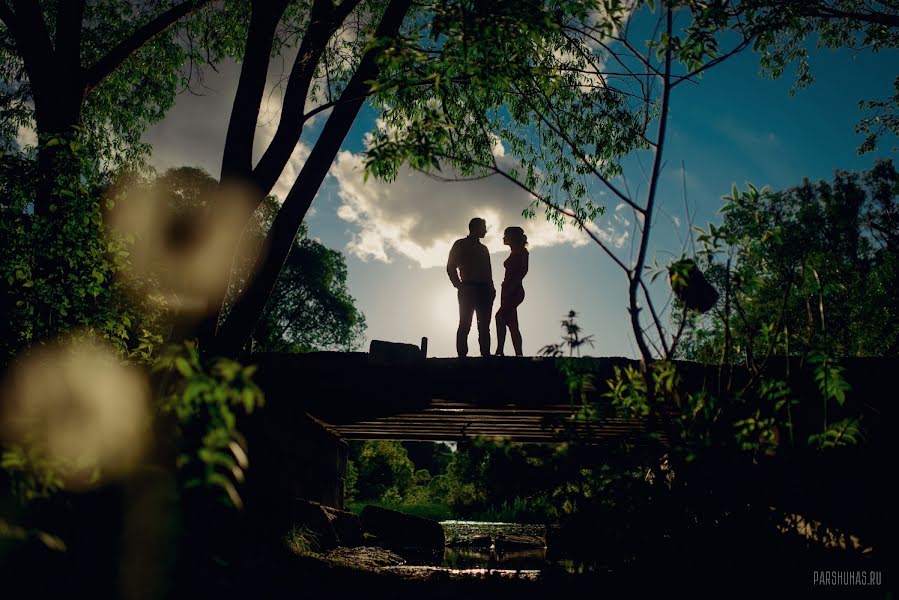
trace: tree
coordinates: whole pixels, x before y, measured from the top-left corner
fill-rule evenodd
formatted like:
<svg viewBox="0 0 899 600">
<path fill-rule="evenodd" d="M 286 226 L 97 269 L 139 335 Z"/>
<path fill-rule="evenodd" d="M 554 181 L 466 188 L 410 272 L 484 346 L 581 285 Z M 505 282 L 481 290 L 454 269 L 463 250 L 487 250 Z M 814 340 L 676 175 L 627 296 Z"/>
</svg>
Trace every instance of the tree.
<svg viewBox="0 0 899 600">
<path fill-rule="evenodd" d="M 186 31 L 203 34 L 195 47 L 208 52 L 210 62 L 224 56 L 239 58 L 242 66 L 223 153 L 221 186 L 239 185 L 249 190 L 250 207 L 244 219 L 250 224 L 254 207 L 262 203 L 281 173 L 311 117 L 329 111 L 327 119 L 304 166 L 273 222 L 265 245 L 267 249 L 240 298 L 227 307 L 227 286 L 222 282 L 219 293 L 208 301 L 208 317 L 196 329 L 205 351 L 235 354 L 243 348 L 265 307 L 305 215 L 336 154 L 366 98 L 378 93 L 388 103 L 398 94 L 415 95 L 418 90 L 437 89 L 450 80 L 489 96 L 494 82 L 530 72 L 534 64 L 551 56 L 555 48 L 549 35 L 568 12 L 585 14 L 597 4 L 590 1 L 527 2 L 526 7 L 510 0 L 476 3 L 445 0 L 418 6 L 407 0 L 345 0 L 337 4 L 324 0 L 305 2 L 255 0 L 249 3 L 228 2 L 209 11 Z M 155 18 L 143 28 L 119 5 L 98 5 L 82 2 L 48 5 L 44 14 L 30 9 L 25 1 L 2 10 L 7 38 L 8 78 L 20 99 L 48 73 L 60 72 L 60 49 L 50 43 L 57 23 L 82 23 L 82 27 L 61 28 L 58 37 L 87 62 L 106 49 L 93 27 L 94 23 L 135 34 L 95 71 L 108 75 L 120 64 L 136 67 L 127 73 L 143 74 L 134 51 L 148 40 L 163 40 L 173 59 L 185 58 L 187 51 L 167 38 L 150 36 L 177 21 L 175 13 L 153 13 L 164 5 L 148 3 L 145 12 Z M 84 119 L 74 98 L 103 78 L 80 76 L 80 62 L 63 74 L 74 79 L 59 96 L 61 118 L 46 120 L 46 87 L 35 93 L 39 138 L 52 136 L 39 146 L 39 171 L 45 174 L 65 172 L 69 132 L 53 133 L 62 126 L 78 125 Z M 273 139 L 255 166 L 252 161 L 257 116 L 265 86 L 265 75 L 271 56 L 294 44 L 298 47 L 286 86 L 280 121 Z M 119 94 L 94 95 L 105 101 L 99 114 L 108 119 L 122 103 Z M 37 24 L 44 54 L 33 54 L 24 24 Z M 148 94 L 152 117 L 165 110 L 167 96 Z M 167 60 L 161 78 L 149 78 L 171 92 L 173 80 L 165 75 L 176 60 Z M 202 5 L 186 2 L 175 6 L 182 16 Z M 500 61 L 495 50 L 500 41 L 511 51 Z M 120 112 L 146 116 L 143 104 Z M 49 212 L 50 201 L 36 203 L 38 214 Z M 52 192 L 52 185 L 41 183 L 40 198 Z M 101 163 L 115 154 L 90 154 Z M 48 267 L 38 269 L 39 278 L 46 278 Z M 82 47 L 101 49 L 91 56 Z M 65 217 L 48 219 L 50 223 L 65 222 Z M 60 156 L 60 165 L 51 165 L 53 156 Z"/>
<path fill-rule="evenodd" d="M 18 286 L 16 304 L 29 320 L 29 328 L 21 336 L 24 343 L 43 340 L 85 322 L 88 312 L 70 310 L 68 294 L 72 291 L 83 301 L 85 289 L 95 300 L 101 293 L 90 286 L 106 286 L 111 273 L 97 192 L 109 184 L 108 175 L 122 165 L 136 165 L 147 152 L 139 138 L 148 124 L 161 118 L 174 101 L 182 63 L 199 56 L 194 47 L 175 38 L 189 16 L 197 14 L 210 0 L 191 0 L 174 4 L 166 1 L 97 3 L 78 0 L 37 3 L 29 0 L 2 1 L 0 11 L 0 151 L 16 154 L 17 163 L 35 162 L 19 172 L 7 172 L 9 184 L 28 199 L 17 207 L 21 227 L 7 231 L 20 250 L 18 270 L 29 275 L 21 280 L 32 283 L 26 290 Z M 18 129 L 34 127 L 38 147 L 22 154 L 15 141 Z"/>
<path fill-rule="evenodd" d="M 671 358 L 687 323 L 686 314 L 671 319 L 656 308 L 646 275 L 652 261 L 648 252 L 664 155 L 668 115 L 679 85 L 696 81 L 707 70 L 750 47 L 760 52 L 764 70 L 778 77 L 791 61 L 799 60 L 800 86 L 811 82 L 803 39 L 816 32 L 824 44 L 835 48 L 850 45 L 859 37 L 873 50 L 895 47 L 899 33 L 894 3 L 808 1 L 784 4 L 754 0 L 738 3 L 639 2 L 626 6 L 615 3 L 587 14 L 566 13 L 549 36 L 557 52 L 537 54 L 544 62 L 510 73 L 479 54 L 473 57 L 499 73 L 492 81 L 492 94 L 477 94 L 477 89 L 451 81 L 418 94 L 398 89 L 383 116 L 384 125 L 367 151 L 367 169 L 378 177 L 393 178 L 401 163 L 452 180 L 497 175 L 531 193 L 535 202 L 525 214 L 532 217 L 542 205 L 549 220 L 579 226 L 625 274 L 632 333 L 642 359 Z M 631 212 L 636 226 L 629 257 L 614 247 L 592 221 L 605 210 L 597 200 L 601 193 Z M 630 179 L 641 180 L 642 194 L 617 181 L 625 155 L 647 161 L 647 169 Z M 502 56 L 515 52 L 518 42 L 493 34 Z M 487 38 L 501 24 L 481 23 Z M 474 19 L 473 35 L 483 35 Z M 887 102 L 872 107 L 892 111 Z M 502 143 L 505 152 L 493 152 Z"/>
<path fill-rule="evenodd" d="M 332 110 L 301 172 L 278 213 L 266 241 L 267 253 L 256 267 L 254 279 L 219 327 L 211 344 L 217 352 L 236 353 L 243 347 L 259 318 L 291 249 L 292 242 L 339 148 L 365 100 L 376 94 L 378 103 L 393 103 L 399 95 L 422 97 L 452 80 L 488 96 L 496 80 L 527 69 L 535 56 L 553 52 L 545 33 L 565 10 L 586 11 L 594 2 L 528 2 L 524 9 L 519 1 L 501 0 L 485 3 L 444 1 L 418 6 L 407 0 L 392 0 L 386 3 L 345 0 L 340 5 L 315 1 L 287 84 L 280 123 L 273 140 L 255 167 L 249 163 L 255 120 L 264 85 L 261 75 L 268 60 L 269 35 L 278 19 L 278 9 L 266 3 L 254 3 L 242 72 L 230 122 L 223 163 L 222 181 L 245 180 L 257 189 L 259 201 L 272 188 L 301 134 L 305 121 L 327 109 Z M 353 38 L 358 41 L 349 48 L 336 32 L 353 11 L 366 17 L 355 21 Z M 518 39 L 516 50 L 502 56 L 496 52 L 499 34 L 506 44 Z M 316 92 L 317 107 L 305 111 L 306 97 Z M 213 315 L 200 335 L 211 340 L 210 326 L 218 320 Z M 327 76 L 324 84 L 315 83 L 322 72 Z M 475 112 L 482 107 L 471 102 L 467 107 Z M 474 23 L 480 30 L 465 29 Z M 490 22 L 499 26 L 483 28 Z"/>
<path fill-rule="evenodd" d="M 0 2 L 0 32 L 4 86 L 3 105 L 15 112 L 4 114 L 8 141 L 9 126 L 33 123 L 37 135 L 39 179 L 34 212 L 46 216 L 52 198 L 59 198 L 58 190 L 54 192 L 54 177 L 71 169 L 74 144 L 88 144 L 105 151 L 104 160 L 116 162 L 116 151 L 132 161 L 142 149 L 139 139 L 145 125 L 161 118 L 174 101 L 180 66 L 191 56 L 191 52 L 175 42 L 173 28 L 186 17 L 202 8 L 210 0 L 188 0 L 174 5 L 160 1 L 144 2 L 136 9 L 129 2 L 90 3 L 85 0 L 46 3 L 43 7 L 34 2 L 19 0 Z M 149 65 L 157 68 L 156 77 L 145 77 Z M 65 139 L 67 143 L 50 143 L 54 140 Z"/>
<path fill-rule="evenodd" d="M 747 47 L 752 40 L 741 36 L 727 50 L 720 50 L 716 36 L 723 25 L 703 19 L 703 8 L 692 3 L 664 3 L 655 11 L 639 2 L 632 7 L 613 3 L 609 8 L 557 16 L 545 37 L 532 42 L 545 47 L 522 51 L 540 62 L 502 66 L 491 63 L 500 59 L 473 53 L 458 60 L 486 61 L 484 78 L 492 83 L 488 91 L 450 82 L 415 96 L 401 89 L 394 95 L 384 116 L 386 127 L 379 131 L 367 153 L 367 167 L 377 176 L 392 178 L 402 162 L 429 172 L 455 169 L 451 178 L 499 175 L 530 193 L 535 200 L 525 215 L 534 216 L 538 207 L 545 207 L 547 219 L 579 226 L 621 270 L 627 279 L 627 304 L 635 340 L 643 359 L 671 356 L 676 335 L 666 329 L 644 276 L 664 154 L 668 118 L 673 90 Z M 597 200 L 601 192 L 626 206 L 640 226 L 633 259 L 620 255 L 591 221 L 605 209 Z M 476 20 L 472 35 L 490 38 L 501 49 L 495 55 L 501 58 L 520 50 L 520 36 L 503 29 L 504 22 Z M 614 180 L 623 173 L 622 159 L 630 154 L 648 158 L 645 192 L 639 195 Z M 499 142 L 506 148 L 503 154 L 493 152 Z M 678 32 L 690 33 L 682 39 Z"/>
<path fill-rule="evenodd" d="M 358 0 L 345 0 L 339 4 L 317 0 L 311 5 L 285 92 L 280 121 L 274 137 L 257 165 L 253 167 L 251 157 L 256 121 L 265 85 L 265 74 L 276 28 L 287 7 L 287 1 L 253 3 L 240 78 L 226 138 L 221 179 L 223 183 L 246 182 L 256 191 L 254 201 L 257 206 L 273 187 L 298 141 L 308 120 L 326 108 L 332 109 L 312 151 L 273 222 L 266 241 L 267 253 L 260 260 L 251 283 L 230 309 L 222 324 L 215 328 L 224 309 L 225 292 L 224 287 L 218 307 L 214 303 L 208 319 L 199 329 L 207 347 L 225 354 L 236 354 L 244 346 L 261 316 L 292 247 L 303 220 L 337 152 L 370 90 L 369 82 L 379 76 L 378 57 L 396 41 L 396 36 L 412 5 L 409 0 L 363 3 Z M 339 34 L 347 19 L 355 9 L 358 17 L 351 25 L 356 43 L 343 44 Z M 311 93 L 324 100 L 318 108 L 306 111 L 306 100 Z M 317 80 L 323 70 L 328 74 L 324 85 Z M 348 61 L 341 51 L 350 54 Z"/>
<path fill-rule="evenodd" d="M 275 352 L 300 352 L 329 349 L 353 350 L 361 344 L 365 330 L 365 318 L 357 308 L 346 287 L 346 265 L 342 253 L 327 248 L 317 241 L 309 238 L 304 225 L 295 239 L 293 247 L 253 338 L 253 350 Z M 210 200 L 215 198 L 219 183 L 204 170 L 192 167 L 181 167 L 168 170 L 149 185 L 158 187 L 176 215 L 187 216 L 196 211 L 211 210 Z M 241 244 L 250 247 L 252 251 L 236 253 L 244 261 L 233 263 L 231 280 L 235 287 L 230 290 L 226 306 L 226 311 L 248 281 L 248 273 L 252 266 L 249 261 L 263 241 L 278 210 L 278 200 L 270 196 L 264 200 L 244 232 Z"/>
<path fill-rule="evenodd" d="M 362 500 L 379 500 L 389 490 L 393 489 L 402 497 L 413 482 L 414 466 L 400 442 L 390 441 L 367 441 L 353 447 L 351 458 L 357 476 L 355 497 Z"/>
<path fill-rule="evenodd" d="M 700 14 L 700 18 L 710 23 L 718 23 L 753 39 L 753 49 L 759 53 L 762 71 L 775 78 L 780 77 L 788 66 L 795 65 L 796 88 L 804 88 L 814 83 L 814 75 L 809 63 L 809 48 L 813 42 L 818 47 L 837 49 L 847 48 L 875 52 L 899 48 L 899 6 L 891 0 L 806 0 L 787 2 L 768 0 L 741 0 L 709 3 Z M 859 106 L 874 113 L 859 120 L 855 132 L 865 134 L 865 138 L 858 147 L 858 154 L 874 151 L 880 139 L 889 134 L 899 135 L 899 92 L 886 99 L 859 101 Z M 894 88 L 899 85 L 899 81 L 893 81 Z"/>
<path fill-rule="evenodd" d="M 309 238 L 304 225 L 300 230 L 253 337 L 254 351 L 287 352 L 303 352 L 317 350 L 341 350 L 346 351 L 358 349 L 364 340 L 365 317 L 355 306 L 346 286 L 347 269 L 343 255 L 337 251 L 326 248 L 321 243 Z"/>
<path fill-rule="evenodd" d="M 757 371 L 770 355 L 806 356 L 811 352 L 824 350 L 832 357 L 896 355 L 899 350 L 899 329 L 897 325 L 899 262 L 899 176 L 892 162 L 884 160 L 865 173 L 835 172 L 833 183 L 804 181 L 800 186 L 779 191 L 751 187 L 743 192 L 735 188 L 726 199 L 723 225 L 705 230 L 699 237 L 703 262 L 722 290 L 728 290 L 730 309 L 726 312 L 723 304 L 688 334 L 682 355 L 707 362 L 740 362 Z"/>
<path fill-rule="evenodd" d="M 745 20 L 753 3 L 739 4 L 735 14 L 731 3 L 661 2 L 646 1 L 625 7 L 613 2 L 597 14 L 567 15 L 553 24 L 557 52 L 539 55 L 545 61 L 516 72 L 513 77 L 494 79 L 494 94 L 478 94 L 451 81 L 417 96 L 398 90 L 367 153 L 367 168 L 378 177 L 395 178 L 401 163 L 451 180 L 498 175 L 531 194 L 535 201 L 525 215 L 532 216 L 543 206 L 548 220 L 579 227 L 624 274 L 631 330 L 642 360 L 637 368 L 616 369 L 606 395 L 617 415 L 647 420 L 650 431 L 664 432 L 671 444 L 660 444 L 658 436 L 648 435 L 644 462 L 662 498 L 689 497 L 692 490 L 718 485 L 702 478 L 704 467 L 714 472 L 721 457 L 731 452 L 743 463 L 776 453 L 781 430 L 792 433 L 791 408 L 795 401 L 785 382 L 759 378 L 757 373 L 738 389 L 725 368 L 708 388 L 687 389 L 684 376 L 671 361 L 695 312 L 657 309 L 652 290 L 654 265 L 649 252 L 665 155 L 668 119 L 677 89 L 747 48 L 765 49 L 778 39 L 808 26 L 810 17 L 795 15 L 787 22 L 776 21 L 781 3 L 766 3 L 773 23 L 748 27 Z M 827 417 L 828 404 L 844 405 L 846 384 L 832 358 L 818 354 L 814 363 L 814 376 L 821 384 L 824 428 L 796 443 L 821 448 L 857 443 L 861 420 L 852 414 L 837 423 Z M 635 238 L 629 252 L 616 248 L 593 220 L 602 212 L 601 193 L 632 214 Z M 621 178 L 626 155 L 640 162 L 643 172 Z M 669 469 L 681 473 L 680 489 L 666 489 Z M 517 46 L 498 44 L 498 55 L 507 56 Z M 690 473 L 697 474 L 697 484 L 687 491 Z M 850 31 L 859 31 L 858 21 L 849 21 Z M 722 294 L 725 307 L 731 298 L 726 288 Z M 789 43 L 781 57 L 789 63 Z M 635 191 L 627 181 L 640 181 Z M 723 336 L 729 338 L 726 319 Z"/>
</svg>

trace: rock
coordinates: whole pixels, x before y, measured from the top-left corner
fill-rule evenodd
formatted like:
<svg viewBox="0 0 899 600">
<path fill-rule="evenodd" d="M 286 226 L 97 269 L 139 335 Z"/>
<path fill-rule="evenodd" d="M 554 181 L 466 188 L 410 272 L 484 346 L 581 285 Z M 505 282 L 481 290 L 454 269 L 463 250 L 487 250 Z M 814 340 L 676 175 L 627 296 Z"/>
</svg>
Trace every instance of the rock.
<svg viewBox="0 0 899 600">
<path fill-rule="evenodd" d="M 443 528 L 437 521 L 371 505 L 366 505 L 362 511 L 361 516 L 363 530 L 377 537 L 380 543 L 390 548 L 442 548 L 445 543 L 445 538 Z"/>
<path fill-rule="evenodd" d="M 465 537 L 460 537 L 447 541 L 446 546 L 454 548 L 460 548 L 476 550 L 489 550 L 493 545 L 493 541 L 490 535 L 475 535 L 477 536 Z"/>
<path fill-rule="evenodd" d="M 334 519 L 321 504 L 303 499 L 296 499 L 293 504 L 292 517 L 293 525 L 297 527 L 307 527 L 316 537 L 320 551 L 338 547 L 338 535 L 333 523 Z"/>
<path fill-rule="evenodd" d="M 404 565 L 406 561 L 398 554 L 382 548 L 365 546 L 355 548 L 339 547 L 327 553 L 326 558 L 333 561 L 350 565 L 354 568 L 374 569 L 382 567 Z"/>
<path fill-rule="evenodd" d="M 294 526 L 304 526 L 316 536 L 320 550 L 326 550 L 341 546 L 361 546 L 363 542 L 361 521 L 358 516 L 350 512 L 340 510 L 311 501 L 300 499 L 294 501 L 292 520 Z"/>
<path fill-rule="evenodd" d="M 324 506 L 323 508 L 328 515 L 337 536 L 339 545 L 351 547 L 362 546 L 363 542 L 362 524 L 359 516 L 351 512 L 340 510 L 330 507 Z"/>
<path fill-rule="evenodd" d="M 495 551 L 502 552 L 515 550 L 528 549 L 544 548 L 546 544 L 543 538 L 533 536 L 506 534 L 499 533 L 495 541 Z"/>
<path fill-rule="evenodd" d="M 419 347 L 413 344 L 397 343 L 378 340 L 372 340 L 370 344 L 369 355 L 369 363 L 381 365 L 412 365 L 420 363 L 424 360 L 425 355 Z"/>
</svg>

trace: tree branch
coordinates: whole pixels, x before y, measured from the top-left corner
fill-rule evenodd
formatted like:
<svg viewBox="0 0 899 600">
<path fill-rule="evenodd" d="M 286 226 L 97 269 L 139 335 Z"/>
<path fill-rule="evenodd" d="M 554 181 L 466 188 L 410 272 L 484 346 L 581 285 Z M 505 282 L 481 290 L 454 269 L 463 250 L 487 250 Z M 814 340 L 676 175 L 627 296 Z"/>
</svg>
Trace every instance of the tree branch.
<svg viewBox="0 0 899 600">
<path fill-rule="evenodd" d="M 645 299 L 649 308 L 655 326 L 659 335 L 665 357 L 669 356 L 670 351 L 665 338 L 665 331 L 661 323 L 661 321 L 654 307 L 649 291 L 641 274 L 638 278 Z M 663 310 L 665 310 L 666 306 L 663 306 Z"/>
<path fill-rule="evenodd" d="M 672 89 L 685 81 L 692 81 L 693 78 L 709 68 L 710 68 L 744 50 L 752 40 L 754 36 L 751 36 L 746 38 L 734 48 L 728 52 L 717 57 L 691 72 L 685 75 L 677 77 L 677 81 L 674 81 L 671 85 Z"/>
<path fill-rule="evenodd" d="M 532 195 L 539 201 L 551 209 L 575 220 L 579 226 L 626 274 L 630 275 L 630 270 L 608 247 L 598 236 L 587 227 L 587 223 L 575 213 L 556 204 L 549 199 L 533 190 L 494 163 L 491 165 L 477 161 L 468 161 L 473 164 L 492 171 L 506 179 L 524 191 Z M 447 156 L 448 160 L 454 157 Z"/>
<path fill-rule="evenodd" d="M 14 0 L 15 13 L 7 24 L 8 28 L 14 39 L 18 50 L 22 58 L 29 79 L 36 95 L 44 93 L 48 86 L 52 85 L 53 48 L 40 7 L 35 0 Z"/>
<path fill-rule="evenodd" d="M 587 160 L 583 152 L 573 142 L 567 134 L 550 122 L 543 112 L 537 109 L 527 98 L 527 94 L 522 91 L 521 94 L 525 101 L 551 131 L 562 139 L 579 160 L 590 167 L 592 173 L 598 179 L 616 196 L 636 211 L 643 213 L 644 209 L 635 203 L 615 186 Z M 552 110 L 551 102 L 548 109 Z"/>
<path fill-rule="evenodd" d="M 381 50 L 376 44 L 367 50 L 342 94 L 349 98 L 359 98 L 353 102 L 348 101 L 337 106 L 328 119 L 314 147 L 279 211 L 268 233 L 269 251 L 245 294 L 236 302 L 225 322 L 216 333 L 212 352 L 228 355 L 238 355 L 255 328 L 290 252 L 301 224 L 338 151 L 361 108 L 369 86 L 369 82 L 377 78 L 379 71 L 378 60 Z M 391 0 L 374 34 L 375 39 L 395 38 L 412 4 L 412 0 Z"/>
<path fill-rule="evenodd" d="M 864 12 L 849 12 L 841 10 L 825 5 L 818 5 L 817 7 L 799 8 L 799 15 L 806 17 L 836 19 L 846 19 L 860 21 L 884 26 L 894 28 L 899 27 L 899 15 L 893 15 L 886 13 L 873 11 L 868 13 Z"/>
<path fill-rule="evenodd" d="M 359 4 L 360 0 L 344 0 L 338 7 L 333 7 L 330 0 L 315 0 L 312 6 L 308 27 L 298 50 L 291 72 L 286 89 L 278 126 L 271 142 L 253 171 L 253 178 L 261 189 L 268 191 L 275 185 L 297 144 L 303 129 L 305 104 L 317 65 L 327 48 L 328 42 L 340 25 L 353 9 Z"/>
<path fill-rule="evenodd" d="M 637 259 L 629 285 L 629 298 L 631 322 L 638 346 L 645 361 L 652 361 L 652 355 L 642 334 L 639 318 L 639 308 L 637 304 L 637 294 L 647 253 L 649 236 L 651 231 L 651 223 L 661 168 L 670 102 L 671 84 L 671 67 L 672 59 L 671 36 L 673 25 L 672 8 L 666 11 L 666 29 L 668 42 L 665 51 L 664 68 L 662 78 L 662 96 L 657 141 L 657 145 L 654 150 L 653 163 L 644 215 L 643 230 Z"/>
<path fill-rule="evenodd" d="M 158 35 L 168 30 L 182 18 L 209 3 L 212 0 L 187 0 L 163 13 L 138 29 L 131 35 L 117 45 L 84 72 L 84 84 L 85 94 L 89 93 L 101 83 L 123 63 L 148 42 Z"/>
<path fill-rule="evenodd" d="M 271 54 L 274 35 L 278 24 L 288 4 L 287 0 L 258 0 L 252 4 L 249 28 L 243 57 L 238 85 L 233 103 L 224 147 L 220 180 L 234 178 L 249 179 L 252 172 L 252 149 L 261 102 L 265 88 L 266 76 Z M 269 190 L 263 188 L 261 198 Z"/>
</svg>

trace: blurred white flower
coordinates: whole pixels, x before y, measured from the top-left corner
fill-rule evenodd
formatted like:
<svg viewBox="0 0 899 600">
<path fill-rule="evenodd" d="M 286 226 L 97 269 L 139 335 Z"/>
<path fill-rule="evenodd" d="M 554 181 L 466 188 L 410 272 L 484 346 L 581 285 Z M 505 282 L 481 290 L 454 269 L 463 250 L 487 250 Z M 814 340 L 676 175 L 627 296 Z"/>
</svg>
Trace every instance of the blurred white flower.
<svg viewBox="0 0 899 600">
<path fill-rule="evenodd" d="M 140 462 L 148 446 L 150 432 L 149 385 L 140 369 L 123 364 L 109 347 L 92 339 L 87 335 L 77 335 L 68 339 L 37 349 L 14 364 L 4 382 L 0 399 L 0 436 L 7 443 L 24 447 L 28 455 L 42 457 L 53 467 L 68 489 L 80 490 L 126 475 Z"/>
<path fill-rule="evenodd" d="M 115 232 L 132 241 L 129 260 L 131 272 L 139 278 L 156 281 L 166 304 L 183 314 L 201 317 L 219 310 L 234 265 L 254 264 L 256 257 L 237 257 L 238 250 L 245 252 L 258 250 L 252 244 L 239 244 L 244 230 L 257 205 L 251 190 L 235 185 L 218 186 L 188 206 L 177 206 L 161 187 L 135 186 L 121 195 L 107 215 L 106 222 Z"/>
</svg>

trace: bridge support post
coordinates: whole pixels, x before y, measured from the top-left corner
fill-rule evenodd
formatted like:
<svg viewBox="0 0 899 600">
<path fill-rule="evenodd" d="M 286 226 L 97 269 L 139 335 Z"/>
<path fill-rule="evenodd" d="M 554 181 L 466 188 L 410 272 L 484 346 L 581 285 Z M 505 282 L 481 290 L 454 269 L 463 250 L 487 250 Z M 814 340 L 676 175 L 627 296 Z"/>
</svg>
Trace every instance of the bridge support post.
<svg viewBox="0 0 899 600">
<path fill-rule="evenodd" d="M 343 510 L 348 451 L 348 443 L 319 422 L 305 414 L 294 414 L 287 418 L 276 410 L 269 412 L 267 406 L 244 425 L 249 450 L 250 464 L 242 494 L 254 530 L 261 539 L 278 539 L 290 529 L 296 516 L 296 499 L 305 499 Z"/>
</svg>

